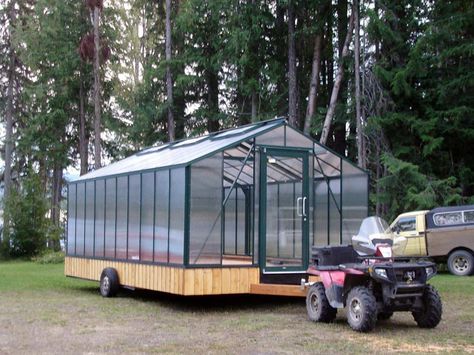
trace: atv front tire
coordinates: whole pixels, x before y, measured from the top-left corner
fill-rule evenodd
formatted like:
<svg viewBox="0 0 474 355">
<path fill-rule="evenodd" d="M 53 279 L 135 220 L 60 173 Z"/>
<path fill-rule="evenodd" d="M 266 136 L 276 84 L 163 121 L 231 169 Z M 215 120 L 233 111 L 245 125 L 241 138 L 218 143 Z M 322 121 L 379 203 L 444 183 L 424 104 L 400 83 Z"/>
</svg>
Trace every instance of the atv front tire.
<svg viewBox="0 0 474 355">
<path fill-rule="evenodd" d="M 324 285 L 320 282 L 316 282 L 318 283 L 313 284 L 308 291 L 306 298 L 306 306 L 309 319 L 314 322 L 321 322 L 328 323 L 332 321 L 336 318 L 337 309 L 331 307 L 326 296 Z"/>
<path fill-rule="evenodd" d="M 420 328 L 433 328 L 437 326 L 441 320 L 442 314 L 442 303 L 439 295 L 436 289 L 432 285 L 428 285 L 425 289 L 422 297 L 423 305 L 423 309 L 419 311 L 412 312 L 413 317 Z"/>
<path fill-rule="evenodd" d="M 377 319 L 377 307 L 376 300 L 372 292 L 367 287 L 355 287 L 349 292 L 346 303 L 348 323 L 353 330 L 361 332 L 368 332 L 374 329 Z"/>
</svg>

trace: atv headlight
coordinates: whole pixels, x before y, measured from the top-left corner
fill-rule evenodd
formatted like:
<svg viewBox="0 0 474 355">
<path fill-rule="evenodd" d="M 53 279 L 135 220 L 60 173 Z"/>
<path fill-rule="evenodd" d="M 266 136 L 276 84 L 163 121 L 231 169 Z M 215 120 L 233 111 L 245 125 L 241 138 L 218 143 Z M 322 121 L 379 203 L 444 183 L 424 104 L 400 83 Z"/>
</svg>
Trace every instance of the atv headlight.
<svg viewBox="0 0 474 355">
<path fill-rule="evenodd" d="M 433 276 L 434 274 L 434 268 L 432 267 L 426 267 L 425 269 L 427 278 L 429 278 Z"/>
<path fill-rule="evenodd" d="M 376 268 L 374 271 L 377 276 L 387 279 L 388 278 L 386 269 L 380 268 Z"/>
</svg>

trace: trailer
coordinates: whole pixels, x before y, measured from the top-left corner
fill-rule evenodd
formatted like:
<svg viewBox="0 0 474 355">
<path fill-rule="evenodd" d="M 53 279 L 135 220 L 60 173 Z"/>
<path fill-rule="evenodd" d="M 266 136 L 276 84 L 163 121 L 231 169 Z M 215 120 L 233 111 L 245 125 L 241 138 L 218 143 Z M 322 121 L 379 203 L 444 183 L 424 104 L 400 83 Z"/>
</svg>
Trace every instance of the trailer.
<svg viewBox="0 0 474 355">
<path fill-rule="evenodd" d="M 68 213 L 65 276 L 100 281 L 103 296 L 113 295 L 121 287 L 141 288 L 181 295 L 263 294 L 305 296 L 300 284 L 302 279 L 307 280 L 311 246 L 347 244 L 368 212 L 368 174 L 347 160 L 292 127 L 283 119 L 274 119 L 214 133 L 209 135 L 155 146 L 82 176 L 68 185 Z"/>
</svg>

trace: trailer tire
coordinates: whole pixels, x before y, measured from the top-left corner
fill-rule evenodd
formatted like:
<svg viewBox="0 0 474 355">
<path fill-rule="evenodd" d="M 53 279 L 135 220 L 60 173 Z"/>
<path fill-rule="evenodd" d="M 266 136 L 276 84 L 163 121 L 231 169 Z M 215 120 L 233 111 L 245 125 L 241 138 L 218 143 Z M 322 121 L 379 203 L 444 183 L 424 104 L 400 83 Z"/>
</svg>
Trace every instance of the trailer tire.
<svg viewBox="0 0 474 355">
<path fill-rule="evenodd" d="M 100 292 L 103 297 L 114 297 L 117 293 L 120 287 L 118 273 L 114 268 L 106 268 L 101 272 L 100 283 Z"/>
<path fill-rule="evenodd" d="M 375 297 L 369 289 L 365 287 L 360 286 L 354 288 L 349 292 L 346 303 L 347 307 L 347 317 L 349 326 L 355 331 L 364 332 L 368 332 L 374 329 L 377 319 L 377 305 Z"/>
<path fill-rule="evenodd" d="M 459 276 L 466 276 L 471 275 L 474 271 L 474 255 L 470 252 L 466 250 L 456 250 L 450 254 L 447 263 L 448 268 L 451 274 Z"/>
<path fill-rule="evenodd" d="M 337 310 L 330 305 L 326 295 L 324 286 L 322 282 L 318 282 L 313 284 L 308 291 L 306 298 L 306 306 L 309 319 L 314 322 L 322 322 L 327 323 L 331 322 L 335 319 L 337 314 Z"/>
<path fill-rule="evenodd" d="M 422 310 L 412 312 L 413 317 L 420 328 L 433 328 L 437 326 L 441 320 L 442 314 L 442 304 L 441 299 L 436 289 L 432 285 L 427 285 L 422 296 L 423 308 Z"/>
</svg>

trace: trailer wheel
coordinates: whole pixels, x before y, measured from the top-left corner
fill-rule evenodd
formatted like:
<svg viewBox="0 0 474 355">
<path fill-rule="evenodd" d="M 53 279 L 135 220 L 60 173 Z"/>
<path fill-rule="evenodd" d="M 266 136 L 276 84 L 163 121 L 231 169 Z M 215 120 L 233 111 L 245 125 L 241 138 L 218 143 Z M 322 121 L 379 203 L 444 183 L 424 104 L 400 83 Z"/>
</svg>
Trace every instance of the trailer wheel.
<svg viewBox="0 0 474 355">
<path fill-rule="evenodd" d="M 459 276 L 466 276 L 472 274 L 474 270 L 474 255 L 468 251 L 464 250 L 457 250 L 452 252 L 449 257 L 447 263 L 448 268 L 451 274 Z"/>
<path fill-rule="evenodd" d="M 427 285 L 424 291 L 422 298 L 423 305 L 423 309 L 419 311 L 412 312 L 413 317 L 420 328 L 433 328 L 437 326 L 441 320 L 442 312 L 442 304 L 441 299 L 436 289 L 432 285 Z"/>
<path fill-rule="evenodd" d="M 326 295 L 324 285 L 320 282 L 316 282 L 318 283 L 313 284 L 308 291 L 306 298 L 306 306 L 309 319 L 314 322 L 323 322 L 327 323 L 332 321 L 336 318 L 337 310 L 330 305 Z"/>
<path fill-rule="evenodd" d="M 391 318 L 393 316 L 394 312 L 390 311 L 382 311 L 378 313 L 377 318 L 379 320 L 387 320 Z"/>
<path fill-rule="evenodd" d="M 106 268 L 101 272 L 100 285 L 100 292 L 103 297 L 112 297 L 116 295 L 119 289 L 119 279 L 117 271 L 113 268 Z"/>
<path fill-rule="evenodd" d="M 353 330 L 361 332 L 368 332 L 374 329 L 377 319 L 377 307 L 376 300 L 372 292 L 368 288 L 359 286 L 354 288 L 349 292 L 346 303 L 347 307 L 347 316 L 349 325 Z"/>
</svg>

